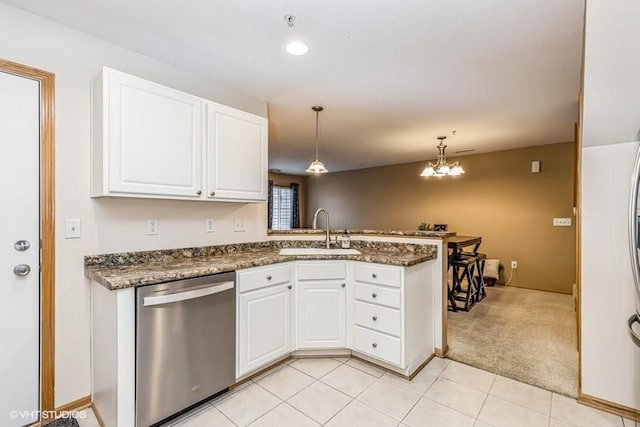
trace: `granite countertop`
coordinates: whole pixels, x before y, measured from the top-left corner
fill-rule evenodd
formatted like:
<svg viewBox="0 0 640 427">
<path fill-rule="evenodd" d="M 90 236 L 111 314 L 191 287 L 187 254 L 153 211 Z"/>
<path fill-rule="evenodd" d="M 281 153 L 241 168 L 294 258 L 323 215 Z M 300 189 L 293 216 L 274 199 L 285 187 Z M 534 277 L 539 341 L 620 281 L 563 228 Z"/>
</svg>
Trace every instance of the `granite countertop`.
<svg viewBox="0 0 640 427">
<path fill-rule="evenodd" d="M 442 231 L 398 230 L 376 230 L 354 229 L 333 229 L 329 232 L 334 235 L 342 235 L 345 231 L 351 235 L 367 235 L 390 236 L 424 237 L 437 237 L 442 238 L 456 236 L 456 232 L 446 231 Z M 321 229 L 301 229 L 277 230 L 269 229 L 267 233 L 269 236 L 286 235 L 304 235 L 325 234 L 327 230 Z"/>
<path fill-rule="evenodd" d="M 410 266 L 437 258 L 437 249 L 436 245 L 380 242 L 353 242 L 351 247 L 360 251 L 360 255 L 279 255 L 280 248 L 289 247 L 317 247 L 318 241 L 278 241 L 260 242 L 154 251 L 109 254 L 89 256 L 85 256 L 85 275 L 111 290 L 115 290 L 202 276 L 252 267 L 297 260 L 350 260 L 401 266 Z"/>
</svg>

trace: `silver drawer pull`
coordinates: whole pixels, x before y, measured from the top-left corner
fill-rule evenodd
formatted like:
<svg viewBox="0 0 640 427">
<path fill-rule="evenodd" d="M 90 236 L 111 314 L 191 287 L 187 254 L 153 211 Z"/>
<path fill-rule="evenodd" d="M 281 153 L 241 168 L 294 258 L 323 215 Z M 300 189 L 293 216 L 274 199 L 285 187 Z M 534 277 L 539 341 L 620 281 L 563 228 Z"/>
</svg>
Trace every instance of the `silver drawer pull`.
<svg viewBox="0 0 640 427">
<path fill-rule="evenodd" d="M 372 297 L 375 298 L 377 297 L 377 294 L 376 293 L 372 293 Z"/>
<path fill-rule="evenodd" d="M 372 276 L 373 278 L 377 278 L 377 274 L 375 273 L 373 273 Z"/>
<path fill-rule="evenodd" d="M 271 280 L 273 278 L 271 277 L 273 276 L 270 275 L 266 276 L 267 281 L 268 280 Z"/>
<path fill-rule="evenodd" d="M 377 343 L 373 343 L 372 346 L 373 348 L 377 348 Z"/>
<path fill-rule="evenodd" d="M 378 317 L 377 316 L 373 316 L 372 319 L 373 321 L 377 321 Z"/>
</svg>

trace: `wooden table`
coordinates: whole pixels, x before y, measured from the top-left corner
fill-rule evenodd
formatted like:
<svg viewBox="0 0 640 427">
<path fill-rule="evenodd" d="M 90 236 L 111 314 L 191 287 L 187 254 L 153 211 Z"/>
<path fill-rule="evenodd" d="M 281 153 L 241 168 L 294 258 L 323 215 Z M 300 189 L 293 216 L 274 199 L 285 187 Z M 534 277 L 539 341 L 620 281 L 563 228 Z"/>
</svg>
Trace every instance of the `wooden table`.
<svg viewBox="0 0 640 427">
<path fill-rule="evenodd" d="M 481 236 L 453 236 L 448 238 L 449 261 L 451 257 L 457 253 L 462 252 L 465 247 L 473 246 L 473 250 L 470 252 L 477 252 L 482 240 Z"/>
</svg>

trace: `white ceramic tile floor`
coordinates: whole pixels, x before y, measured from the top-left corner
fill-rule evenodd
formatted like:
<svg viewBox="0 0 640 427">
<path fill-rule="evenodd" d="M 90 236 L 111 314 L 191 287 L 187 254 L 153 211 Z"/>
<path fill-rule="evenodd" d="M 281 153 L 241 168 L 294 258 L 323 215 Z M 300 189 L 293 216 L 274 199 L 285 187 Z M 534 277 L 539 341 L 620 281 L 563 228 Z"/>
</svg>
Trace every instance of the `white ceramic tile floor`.
<svg viewBox="0 0 640 427">
<path fill-rule="evenodd" d="M 92 408 L 88 408 L 82 411 L 81 410 L 79 415 L 76 419 L 80 427 L 100 427 L 97 419 L 94 413 L 91 409 Z"/>
<path fill-rule="evenodd" d="M 327 425 L 333 427 L 343 426 L 476 427 L 523 427 L 528 426 L 561 427 L 638 427 L 636 423 L 580 404 L 571 399 L 454 362 L 436 358 L 414 379 L 415 385 L 410 383 L 402 384 L 399 378 L 386 375 L 384 371 L 354 359 L 300 359 L 277 367 L 244 387 L 236 389 L 167 424 L 166 427 L 220 427 L 249 425 L 266 427 Z M 78 420 L 81 427 L 98 427 L 91 410 L 86 410 L 86 417 Z"/>
</svg>

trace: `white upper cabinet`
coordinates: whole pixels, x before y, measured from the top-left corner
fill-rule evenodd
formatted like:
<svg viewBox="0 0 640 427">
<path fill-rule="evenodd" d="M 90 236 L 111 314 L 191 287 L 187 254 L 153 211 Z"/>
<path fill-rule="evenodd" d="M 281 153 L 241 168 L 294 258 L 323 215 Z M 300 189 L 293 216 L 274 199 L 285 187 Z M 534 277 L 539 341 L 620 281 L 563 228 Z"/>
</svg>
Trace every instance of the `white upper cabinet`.
<svg viewBox="0 0 640 427">
<path fill-rule="evenodd" d="M 202 192 L 202 99 L 114 70 L 105 68 L 93 87 L 93 175 L 92 196 L 178 197 L 199 198 Z"/>
<path fill-rule="evenodd" d="M 267 119 L 215 103 L 206 103 L 207 141 L 206 145 L 207 195 L 211 199 L 266 200 L 267 196 Z"/>
<path fill-rule="evenodd" d="M 225 106 L 164 86 L 105 67 L 93 83 L 92 197 L 106 196 L 229 201 L 266 201 L 267 183 L 267 119 Z"/>
</svg>

